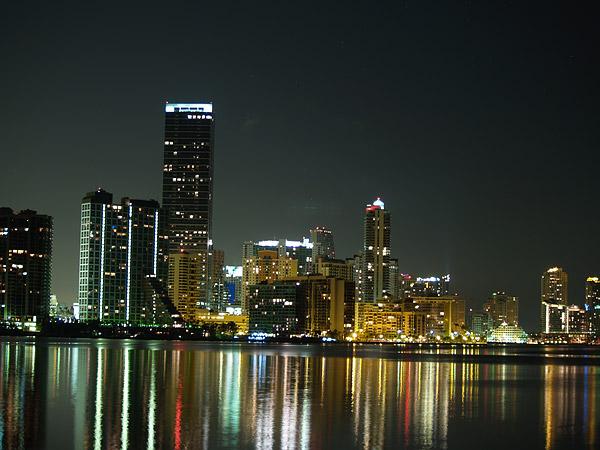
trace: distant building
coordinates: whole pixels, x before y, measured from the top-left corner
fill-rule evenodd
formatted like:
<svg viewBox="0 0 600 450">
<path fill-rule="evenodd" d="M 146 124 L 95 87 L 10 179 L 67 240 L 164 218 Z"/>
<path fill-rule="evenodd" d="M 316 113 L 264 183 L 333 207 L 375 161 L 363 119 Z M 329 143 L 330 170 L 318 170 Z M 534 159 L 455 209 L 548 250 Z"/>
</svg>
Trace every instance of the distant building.
<svg viewBox="0 0 600 450">
<path fill-rule="evenodd" d="M 399 298 L 423 297 L 445 296 L 450 295 L 450 274 L 442 276 L 417 277 L 415 278 L 407 274 L 400 274 L 399 277 L 400 282 L 399 289 Z"/>
<path fill-rule="evenodd" d="M 274 240 L 265 240 L 256 242 L 250 241 L 243 242 L 242 253 L 242 261 L 248 258 L 257 256 L 259 251 L 264 250 L 276 251 L 279 257 L 285 257 L 297 260 L 298 274 L 302 275 L 306 275 L 310 273 L 312 269 L 312 264 L 313 244 L 308 238 L 304 238 L 300 241 L 284 239 Z"/>
<path fill-rule="evenodd" d="M 470 329 L 475 335 L 480 336 L 486 336 L 489 330 L 490 330 L 490 326 L 489 317 L 487 313 L 471 313 L 471 320 Z"/>
<path fill-rule="evenodd" d="M 520 344 L 528 342 L 528 336 L 521 327 L 514 325 L 502 324 L 493 329 L 490 333 L 487 338 L 487 342 L 492 343 L 503 343 Z"/>
<path fill-rule="evenodd" d="M 591 330 L 597 337 L 600 336 L 600 277 L 588 277 L 585 286 L 585 299 L 586 309 L 588 310 L 589 314 Z"/>
<path fill-rule="evenodd" d="M 156 277 L 158 258 L 159 203 L 153 200 L 137 200 L 125 198 L 118 204 L 113 203 L 112 194 L 100 189 L 95 192 L 88 193 L 82 200 L 81 209 L 79 282 L 78 301 L 81 321 L 98 321 L 109 324 L 151 325 L 156 322 L 156 311 L 147 295 L 147 276 Z"/>
<path fill-rule="evenodd" d="M 444 337 L 449 336 L 453 333 L 462 333 L 465 329 L 465 300 L 457 296 L 441 296 L 439 297 L 414 297 L 404 302 L 404 308 L 408 311 L 417 311 L 425 314 L 426 324 L 426 331 L 429 336 L 439 336 Z"/>
<path fill-rule="evenodd" d="M 379 303 L 359 302 L 355 304 L 355 331 L 357 339 L 362 340 L 378 339 L 387 340 L 399 340 L 407 338 L 422 339 L 426 336 L 426 323 L 427 319 L 425 313 L 417 310 L 406 311 L 401 304 L 389 303 Z"/>
<path fill-rule="evenodd" d="M 203 308 L 201 303 L 200 292 L 200 287 L 197 281 L 200 275 L 200 262 L 197 254 L 183 251 L 169 255 L 168 276 L 168 295 L 181 315 L 184 321 L 189 322 L 197 322 L 199 313 Z"/>
<path fill-rule="evenodd" d="M 249 298 L 249 325 L 250 333 L 264 333 L 277 336 L 305 335 L 318 336 L 329 334 L 342 338 L 345 328 L 345 298 L 352 289 L 347 289 L 346 280 L 318 275 L 308 275 L 257 284 L 250 287 Z"/>
<path fill-rule="evenodd" d="M 209 302 L 206 306 L 213 311 L 224 312 L 228 302 L 228 294 L 226 288 L 225 273 L 224 252 L 223 250 L 211 249 L 209 256 L 210 278 L 210 298 Z"/>
<path fill-rule="evenodd" d="M 518 324 L 519 305 L 518 298 L 507 294 L 503 292 L 495 292 L 484 305 L 484 310 L 488 315 L 490 319 L 490 327 L 495 328 L 503 324 L 517 326 Z"/>
<path fill-rule="evenodd" d="M 294 277 L 298 275 L 298 260 L 285 256 L 281 256 L 277 250 L 259 250 L 256 256 L 245 257 L 243 261 L 242 272 L 242 294 L 241 303 L 242 311 L 248 311 L 248 297 L 251 286 L 256 285 L 264 281 L 271 282 L 283 278 Z"/>
<path fill-rule="evenodd" d="M 242 280 L 243 269 L 242 266 L 229 266 L 225 266 L 225 286 L 227 294 L 227 304 L 226 308 L 239 308 L 241 313 Z"/>
<path fill-rule="evenodd" d="M 330 277 L 342 278 L 349 281 L 354 281 L 353 269 L 353 265 L 346 260 L 330 259 L 319 257 L 316 262 L 315 273 Z"/>
<path fill-rule="evenodd" d="M 25 210 L 15 214 L 11 208 L 0 208 L 0 309 L 2 320 L 16 322 L 22 325 L 28 323 L 27 327 L 32 328 L 49 314 L 53 225 L 51 216 L 37 214 L 37 211 Z"/>
<path fill-rule="evenodd" d="M 316 227 L 310 230 L 310 233 L 312 245 L 312 261 L 314 265 L 317 262 L 319 258 L 334 259 L 335 257 L 335 251 L 334 240 L 332 231 L 324 227 Z"/>
<path fill-rule="evenodd" d="M 568 304 L 568 275 L 562 268 L 556 267 L 552 267 L 542 274 L 541 281 L 541 301 L 540 320 L 542 332 L 557 332 L 556 330 L 559 326 L 557 317 L 561 315 L 557 308 L 559 306 Z"/>
<path fill-rule="evenodd" d="M 364 235 L 362 257 L 362 268 L 359 301 L 372 302 L 376 303 L 383 299 L 391 299 L 390 287 L 392 283 L 390 271 L 390 244 L 391 224 L 390 213 L 385 209 L 383 201 L 379 198 L 373 204 L 366 205 L 364 220 Z"/>
<path fill-rule="evenodd" d="M 586 310 L 576 305 L 571 305 L 555 304 L 543 302 L 542 304 L 543 312 L 542 316 L 544 317 L 545 321 L 541 332 L 545 334 L 570 333 L 591 333 L 591 329 L 590 316 Z"/>
<path fill-rule="evenodd" d="M 209 265 L 208 256 L 211 244 L 212 231 L 214 129 L 214 116 L 212 103 L 166 103 L 165 109 L 163 184 L 163 206 L 167 213 L 168 254 L 187 252 L 192 255 L 197 255 L 198 269 L 197 277 L 184 283 L 198 283 L 200 303 L 207 304 L 210 290 L 209 279 Z"/>
</svg>

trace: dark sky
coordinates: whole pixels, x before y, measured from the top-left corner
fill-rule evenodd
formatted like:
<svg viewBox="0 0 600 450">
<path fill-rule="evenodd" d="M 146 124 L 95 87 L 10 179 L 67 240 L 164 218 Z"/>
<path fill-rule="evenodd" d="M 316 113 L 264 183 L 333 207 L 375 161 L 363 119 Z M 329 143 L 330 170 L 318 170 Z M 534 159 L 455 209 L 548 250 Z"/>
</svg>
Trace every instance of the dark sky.
<svg viewBox="0 0 600 450">
<path fill-rule="evenodd" d="M 507 290 L 521 298 L 521 320 L 527 329 L 537 327 L 540 272 L 552 265 L 562 265 L 570 274 L 572 303 L 582 303 L 584 277 L 600 271 L 598 174 L 600 125 L 599 15 L 577 2 L 430 2 L 424 0 L 362 3 L 250 2 L 237 3 L 188 1 L 152 3 L 104 2 L 102 9 L 86 7 L 85 2 L 10 2 L 0 12 L 0 118 L 1 142 L 0 206 L 35 209 L 55 217 L 53 289 L 65 303 L 76 299 L 80 197 L 100 185 L 118 196 L 161 199 L 163 101 L 213 101 L 216 120 L 214 238 L 230 264 L 238 264 L 243 240 L 305 236 L 309 227 L 319 224 L 333 228 L 339 257 L 350 256 L 361 248 L 363 206 L 381 195 L 392 215 L 392 250 L 404 272 L 419 274 L 452 273 L 455 288 L 478 306 L 493 290 Z"/>
</svg>

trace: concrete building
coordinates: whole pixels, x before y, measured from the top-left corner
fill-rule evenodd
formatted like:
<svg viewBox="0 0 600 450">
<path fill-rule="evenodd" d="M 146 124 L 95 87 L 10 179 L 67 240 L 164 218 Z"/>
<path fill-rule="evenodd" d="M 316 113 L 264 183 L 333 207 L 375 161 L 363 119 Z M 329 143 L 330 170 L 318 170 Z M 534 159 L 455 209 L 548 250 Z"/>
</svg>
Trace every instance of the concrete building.
<svg viewBox="0 0 600 450">
<path fill-rule="evenodd" d="M 425 314 L 426 322 L 426 331 L 429 336 L 438 336 L 445 337 L 449 336 L 453 333 L 461 333 L 465 331 L 465 300 L 457 296 L 441 296 L 439 297 L 414 297 L 405 301 L 404 306 L 405 310 L 410 311 L 417 311 Z"/>
<path fill-rule="evenodd" d="M 169 255 L 168 290 L 168 294 L 184 321 L 189 322 L 197 322 L 199 313 L 203 309 L 201 304 L 200 293 L 200 287 L 197 281 L 200 275 L 200 263 L 197 253 L 182 252 Z"/>
<path fill-rule="evenodd" d="M 600 337 L 600 277 L 589 277 L 586 279 L 585 290 L 585 304 L 589 314 L 591 330 L 597 337 Z"/>
<path fill-rule="evenodd" d="M 312 261 L 314 265 L 317 262 L 319 258 L 334 259 L 335 257 L 335 251 L 334 240 L 332 231 L 324 227 L 316 227 L 310 230 L 311 241 L 312 245 Z"/>
<path fill-rule="evenodd" d="M 568 275 L 562 268 L 556 267 L 552 267 L 542 274 L 541 281 L 540 329 L 544 332 L 559 332 L 556 330 L 560 327 L 558 317 L 562 314 L 557 307 L 561 305 L 568 305 Z M 554 330 L 552 331 L 544 331 L 546 330 Z"/>
<path fill-rule="evenodd" d="M 410 338 L 418 339 L 423 338 L 426 334 L 426 314 L 416 310 L 406 311 L 401 304 L 385 303 L 356 302 L 355 307 L 355 335 L 358 340 L 396 340 Z"/>
</svg>

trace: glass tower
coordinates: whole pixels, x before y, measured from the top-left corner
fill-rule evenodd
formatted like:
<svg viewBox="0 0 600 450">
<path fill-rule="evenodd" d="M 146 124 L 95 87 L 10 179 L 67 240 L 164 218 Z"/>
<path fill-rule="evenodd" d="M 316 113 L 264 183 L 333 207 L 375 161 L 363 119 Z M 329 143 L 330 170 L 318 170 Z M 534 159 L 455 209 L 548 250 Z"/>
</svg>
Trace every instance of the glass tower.
<svg viewBox="0 0 600 450">
<path fill-rule="evenodd" d="M 168 254 L 186 252 L 198 258 L 198 268 L 196 279 L 189 282 L 198 283 L 199 301 L 204 307 L 209 301 L 209 253 L 211 242 L 213 187 L 213 161 L 214 127 L 212 103 L 167 103 L 165 107 L 165 129 L 163 179 L 163 206 L 167 213 Z"/>
</svg>

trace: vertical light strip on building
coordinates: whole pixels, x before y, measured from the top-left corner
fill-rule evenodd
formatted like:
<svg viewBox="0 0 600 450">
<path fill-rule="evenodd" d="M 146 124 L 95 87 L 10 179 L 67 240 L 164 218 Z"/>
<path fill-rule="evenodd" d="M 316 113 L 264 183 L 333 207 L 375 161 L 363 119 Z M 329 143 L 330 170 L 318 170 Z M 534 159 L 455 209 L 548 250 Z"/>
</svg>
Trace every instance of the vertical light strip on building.
<svg viewBox="0 0 600 450">
<path fill-rule="evenodd" d="M 154 251 L 153 268 L 153 272 L 156 277 L 157 274 L 157 264 L 158 242 L 158 229 L 159 215 L 158 211 L 159 210 L 155 211 L 154 230 Z"/>
<path fill-rule="evenodd" d="M 101 237 L 101 243 L 100 266 L 100 278 L 99 301 L 98 320 L 102 321 L 104 315 L 103 312 L 103 306 L 104 284 L 104 265 L 105 243 L 105 238 L 106 216 L 106 206 L 104 203 L 102 206 Z"/>
<path fill-rule="evenodd" d="M 133 206 L 129 205 L 128 226 L 128 235 L 127 258 L 127 281 L 126 279 L 127 284 L 126 289 L 126 321 L 129 322 L 129 318 L 130 294 L 130 283 L 131 261 L 131 243 L 132 237 L 131 239 L 132 231 L 132 207 Z"/>
</svg>

